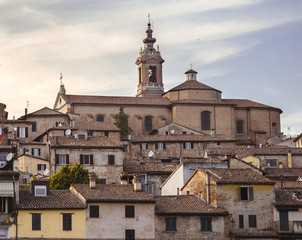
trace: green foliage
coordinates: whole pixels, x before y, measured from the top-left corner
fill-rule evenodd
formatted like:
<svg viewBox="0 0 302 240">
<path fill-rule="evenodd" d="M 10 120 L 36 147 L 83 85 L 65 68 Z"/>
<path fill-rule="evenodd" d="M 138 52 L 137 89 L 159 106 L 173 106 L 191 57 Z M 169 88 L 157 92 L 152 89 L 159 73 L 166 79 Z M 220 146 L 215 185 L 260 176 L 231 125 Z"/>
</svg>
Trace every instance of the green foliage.
<svg viewBox="0 0 302 240">
<path fill-rule="evenodd" d="M 69 189 L 69 188 L 72 183 L 79 184 L 85 184 L 89 183 L 89 173 L 87 169 L 84 169 L 82 165 L 78 164 L 76 164 L 73 168 L 68 165 L 63 166 L 60 171 L 51 177 L 49 178 L 50 184 L 50 188 L 53 189 Z"/>
<path fill-rule="evenodd" d="M 28 190 L 30 188 L 31 182 L 28 183 L 28 184 L 22 187 L 19 188 L 22 190 Z M 34 175 L 33 174 L 32 181 L 34 181 L 38 180 L 36 176 Z"/>
<path fill-rule="evenodd" d="M 134 131 L 129 127 L 128 126 L 128 118 L 124 111 L 124 106 L 120 106 L 119 111 L 114 117 L 115 123 L 114 121 L 114 125 L 118 127 L 121 131 L 121 135 L 124 136 L 126 136 L 132 133 Z"/>
</svg>

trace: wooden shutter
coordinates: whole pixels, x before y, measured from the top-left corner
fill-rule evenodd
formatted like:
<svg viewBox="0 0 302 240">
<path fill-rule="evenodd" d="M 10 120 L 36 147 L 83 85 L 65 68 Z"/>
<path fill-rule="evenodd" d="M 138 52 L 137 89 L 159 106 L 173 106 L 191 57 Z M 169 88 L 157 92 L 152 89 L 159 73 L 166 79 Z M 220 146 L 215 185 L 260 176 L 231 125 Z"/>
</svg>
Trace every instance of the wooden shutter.
<svg viewBox="0 0 302 240">
<path fill-rule="evenodd" d="M 155 148 L 157 151 L 158 147 L 158 144 L 156 142 L 155 144 Z"/>
<path fill-rule="evenodd" d="M 27 139 L 28 135 L 28 127 L 25 127 L 25 136 Z"/>
<path fill-rule="evenodd" d="M 34 153 L 34 148 L 32 148 L 31 150 L 31 154 L 33 157 Z"/>
<path fill-rule="evenodd" d="M 183 149 L 186 149 L 186 143 L 184 141 L 183 145 Z"/>
<path fill-rule="evenodd" d="M 140 150 L 142 150 L 142 142 L 140 145 Z"/>
<path fill-rule="evenodd" d="M 80 164 L 83 165 L 83 156 L 84 155 L 80 154 Z"/>
<path fill-rule="evenodd" d="M 93 155 L 91 153 L 90 158 L 90 165 L 93 165 Z"/>
<path fill-rule="evenodd" d="M 167 144 L 163 143 L 163 149 L 166 149 L 166 145 Z"/>
<path fill-rule="evenodd" d="M 146 149 L 148 149 L 148 144 L 146 142 Z"/>
<path fill-rule="evenodd" d="M 69 154 L 66 154 L 66 164 L 69 164 Z"/>
<path fill-rule="evenodd" d="M 58 164 L 59 164 L 59 154 L 55 154 L 55 163 Z"/>
<path fill-rule="evenodd" d="M 17 127 L 17 137 L 20 137 L 20 127 Z"/>
<path fill-rule="evenodd" d="M 135 207 L 133 206 L 125 206 L 125 217 L 128 218 L 134 218 L 135 216 Z"/>
<path fill-rule="evenodd" d="M 253 187 L 249 187 L 249 200 L 254 200 L 253 191 Z"/>
<path fill-rule="evenodd" d="M 38 152 L 39 157 L 41 154 L 41 149 L 39 147 Z"/>
<path fill-rule="evenodd" d="M 194 147 L 194 145 L 192 141 L 191 143 L 191 149 L 195 148 Z"/>
<path fill-rule="evenodd" d="M 238 187 L 239 200 L 243 200 L 241 198 L 241 187 Z"/>
</svg>

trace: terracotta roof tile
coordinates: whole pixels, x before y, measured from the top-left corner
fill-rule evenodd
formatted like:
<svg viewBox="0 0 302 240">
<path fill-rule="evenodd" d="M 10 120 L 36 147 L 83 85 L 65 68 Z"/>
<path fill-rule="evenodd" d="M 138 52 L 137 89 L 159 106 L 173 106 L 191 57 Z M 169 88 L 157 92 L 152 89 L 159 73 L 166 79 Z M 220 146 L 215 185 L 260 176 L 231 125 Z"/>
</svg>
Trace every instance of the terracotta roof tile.
<svg viewBox="0 0 302 240">
<path fill-rule="evenodd" d="M 161 215 L 161 214 L 178 215 L 228 215 L 228 212 L 225 210 L 220 208 L 216 208 L 212 206 L 208 205 L 200 199 L 193 195 L 180 195 L 179 197 L 175 196 L 161 196 L 155 197 L 156 202 L 155 206 L 155 210 L 156 214 Z"/>
<path fill-rule="evenodd" d="M 92 130 L 107 131 L 120 131 L 120 129 L 113 124 L 112 123 L 94 122 L 77 122 L 74 129 Z"/>
<path fill-rule="evenodd" d="M 276 201 L 275 206 L 278 207 L 287 207 L 285 206 L 292 207 L 302 207 L 302 189 L 297 189 L 293 190 L 287 189 L 276 189 L 275 191 L 276 197 Z"/>
<path fill-rule="evenodd" d="M 85 204 L 73 193 L 69 190 L 51 190 L 49 196 L 42 197 L 40 196 L 38 197 L 33 195 L 28 191 L 24 190 L 20 190 L 20 198 L 18 208 L 23 209 L 82 209 L 86 208 L 86 204 Z"/>
<path fill-rule="evenodd" d="M 166 106 L 170 105 L 170 101 L 168 99 L 164 98 L 154 98 L 134 97 L 130 97 L 108 96 L 99 96 L 79 95 L 65 95 L 66 100 L 70 103 L 91 104 L 113 104 L 121 106 L 130 105 L 157 105 Z"/>
<path fill-rule="evenodd" d="M 121 203 L 122 202 L 145 203 L 155 203 L 154 199 L 145 192 L 135 192 L 132 185 L 112 185 L 108 184 L 108 185 L 97 184 L 95 189 L 91 189 L 88 184 L 74 184 L 71 186 L 85 198 L 87 202 L 117 202 Z"/>
<path fill-rule="evenodd" d="M 272 108 L 277 110 L 281 112 L 282 112 L 282 110 L 278 108 L 273 107 L 268 105 L 263 104 L 253 101 L 246 99 L 222 99 L 223 102 L 236 105 L 236 107 L 243 108 L 249 107 L 254 108 Z"/>
<path fill-rule="evenodd" d="M 75 148 L 80 147 L 101 148 L 122 148 L 122 146 L 116 143 L 111 139 L 107 137 L 103 136 L 89 137 L 85 140 L 80 140 L 74 137 L 70 136 L 69 137 L 63 136 L 57 136 L 55 137 L 51 137 L 50 140 L 50 147 L 53 148 Z"/>
<path fill-rule="evenodd" d="M 274 182 L 269 179 L 265 177 L 261 174 L 256 172 L 249 169 L 224 169 L 213 168 L 209 169 L 198 169 L 204 172 L 209 172 L 210 176 L 211 177 L 219 184 L 246 184 L 265 185 L 274 185 Z"/>
<path fill-rule="evenodd" d="M 138 136 L 133 139 L 132 138 L 132 143 L 151 142 L 186 142 L 191 141 L 195 142 L 212 141 L 234 141 L 234 138 L 233 140 L 229 139 L 227 140 L 223 138 L 215 137 L 213 137 L 206 135 L 192 134 L 194 135 L 188 134 L 176 134 L 174 135 L 144 135 Z"/>
<path fill-rule="evenodd" d="M 129 160 L 125 159 L 123 164 L 123 168 L 125 172 L 132 174 L 137 173 L 149 173 L 147 174 L 156 173 L 168 174 L 172 173 L 179 163 L 179 161 L 167 162 L 163 162 L 159 160 Z"/>
<path fill-rule="evenodd" d="M 264 174 L 265 176 L 270 178 L 271 177 L 281 177 L 281 174 L 284 177 L 293 177 L 297 179 L 298 177 L 302 177 L 302 168 L 266 168 L 264 172 Z"/>
<path fill-rule="evenodd" d="M 168 92 L 172 91 L 187 90 L 195 89 L 204 90 L 212 90 L 221 92 L 222 91 L 213 88 L 200 82 L 196 80 L 187 80 L 181 84 L 169 90 Z"/>
<path fill-rule="evenodd" d="M 282 188 L 285 189 L 301 189 L 302 191 L 302 181 L 291 181 L 283 180 L 282 184 Z M 274 180 L 274 182 L 276 182 L 275 188 L 281 188 L 281 181 Z"/>
</svg>

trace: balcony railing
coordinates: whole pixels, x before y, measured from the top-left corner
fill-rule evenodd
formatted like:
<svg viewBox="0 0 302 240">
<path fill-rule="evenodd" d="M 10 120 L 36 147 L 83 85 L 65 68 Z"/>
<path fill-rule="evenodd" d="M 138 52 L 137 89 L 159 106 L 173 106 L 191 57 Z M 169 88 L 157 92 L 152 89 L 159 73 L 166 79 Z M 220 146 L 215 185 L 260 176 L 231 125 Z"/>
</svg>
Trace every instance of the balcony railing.
<svg viewBox="0 0 302 240">
<path fill-rule="evenodd" d="M 282 233 L 301 233 L 302 235 L 302 220 L 300 221 L 281 221 L 275 222 L 275 228 L 277 232 Z"/>
</svg>

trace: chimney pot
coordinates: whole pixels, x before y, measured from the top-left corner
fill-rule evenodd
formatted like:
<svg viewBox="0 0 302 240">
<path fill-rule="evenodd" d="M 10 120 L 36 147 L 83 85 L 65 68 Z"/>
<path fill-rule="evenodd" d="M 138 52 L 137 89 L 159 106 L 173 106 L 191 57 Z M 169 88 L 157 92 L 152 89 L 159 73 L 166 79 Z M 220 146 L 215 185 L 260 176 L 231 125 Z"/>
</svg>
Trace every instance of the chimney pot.
<svg viewBox="0 0 302 240">
<path fill-rule="evenodd" d="M 142 174 L 134 174 L 133 182 L 134 186 L 134 191 L 142 191 L 141 175 Z"/>
<path fill-rule="evenodd" d="M 90 188 L 92 189 L 96 188 L 96 180 L 97 176 L 95 172 L 91 172 L 89 176 L 90 182 Z"/>
</svg>

